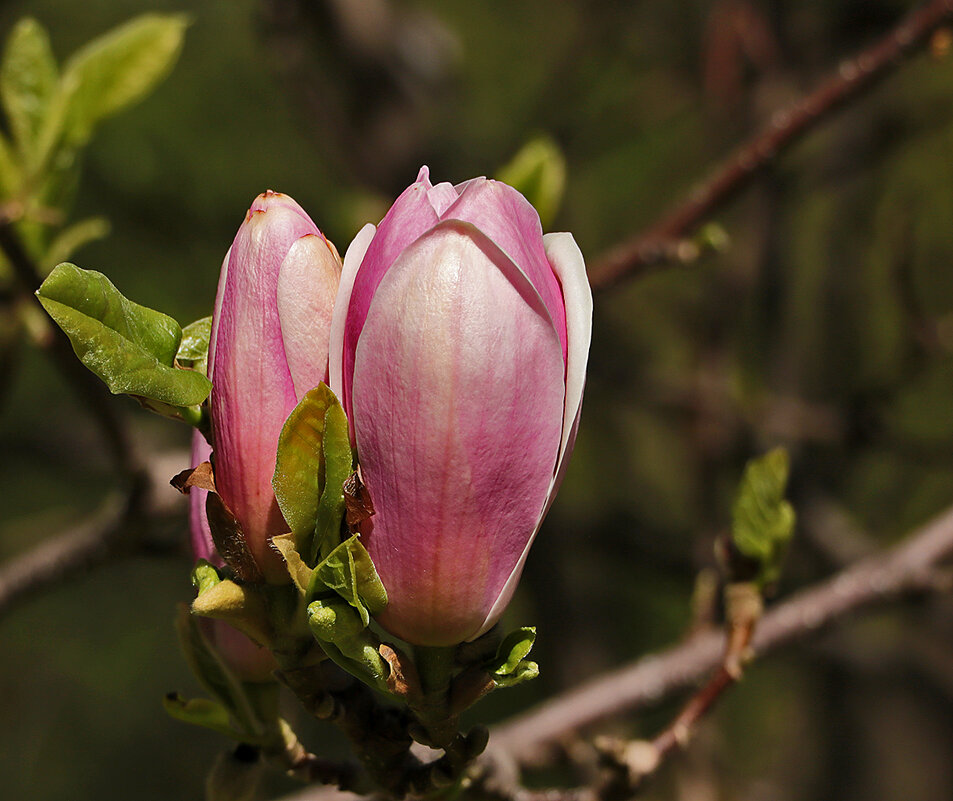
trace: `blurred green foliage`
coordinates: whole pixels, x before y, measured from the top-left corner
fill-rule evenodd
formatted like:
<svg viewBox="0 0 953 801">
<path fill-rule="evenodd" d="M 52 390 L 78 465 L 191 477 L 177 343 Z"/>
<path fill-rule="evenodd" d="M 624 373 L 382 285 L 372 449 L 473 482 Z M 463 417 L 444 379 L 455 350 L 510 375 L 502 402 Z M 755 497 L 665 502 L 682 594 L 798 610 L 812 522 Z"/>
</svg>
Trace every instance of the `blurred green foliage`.
<svg viewBox="0 0 953 801">
<path fill-rule="evenodd" d="M 940 42 L 811 135 L 715 219 L 731 236 L 727 251 L 627 284 L 598 299 L 585 411 L 570 472 L 527 564 L 525 579 L 503 625 L 535 624 L 541 678 L 477 707 L 481 719 L 499 718 L 607 667 L 677 640 L 690 623 L 690 592 L 697 569 L 712 562 L 712 542 L 729 525 L 737 481 L 748 458 L 781 444 L 792 454 L 789 496 L 800 517 L 778 594 L 832 573 L 847 555 L 891 542 L 953 501 L 953 234 L 953 61 Z M 210 313 L 220 263 L 251 199 L 267 187 L 294 195 L 342 251 L 362 223 L 378 218 L 426 160 L 436 181 L 494 173 L 539 134 L 551 137 L 566 158 L 565 197 L 551 230 L 572 230 L 589 260 L 658 216 L 735 143 L 836 67 L 842 56 L 885 31 L 911 4 L 897 0 L 644 0 L 640 2 L 387 2 L 387 24 L 369 31 L 343 11 L 356 3 L 291 0 L 164 0 L 147 10 L 188 15 L 179 64 L 137 107 L 99 124 L 64 195 L 73 242 L 32 240 L 47 270 L 74 246 L 76 263 L 108 274 L 129 298 L 187 321 Z M 197 798 L 221 741 L 165 718 L 160 699 L 171 689 L 196 694 L 173 634 L 174 602 L 191 597 L 184 519 L 182 556 L 121 560 L 20 606 L 0 623 L 0 796 L 15 801 Z M 666 769 L 647 798 L 946 800 L 953 792 L 949 747 L 953 733 L 953 610 L 948 600 L 888 610 L 753 665 L 685 757 Z M 31 316 L 0 292 L 0 482 L 0 557 L 10 557 L 87 515 L 118 482 L 92 422 L 48 361 L 30 344 Z M 134 1 L 12 0 L 0 8 L 0 39 L 28 14 L 47 28 L 56 64 L 145 9 Z M 188 432 L 116 399 L 148 453 L 185 455 Z M 671 714 L 669 703 L 622 724 L 625 732 L 649 734 Z M 0 93 L 49 98 L 53 69 L 26 86 L 0 85 Z M 34 127 L 33 104 L 3 121 L 9 141 Z M 342 748 L 317 724 L 303 733 L 325 755 Z M 24 48 L 45 49 L 34 28 L 20 28 Z"/>
</svg>

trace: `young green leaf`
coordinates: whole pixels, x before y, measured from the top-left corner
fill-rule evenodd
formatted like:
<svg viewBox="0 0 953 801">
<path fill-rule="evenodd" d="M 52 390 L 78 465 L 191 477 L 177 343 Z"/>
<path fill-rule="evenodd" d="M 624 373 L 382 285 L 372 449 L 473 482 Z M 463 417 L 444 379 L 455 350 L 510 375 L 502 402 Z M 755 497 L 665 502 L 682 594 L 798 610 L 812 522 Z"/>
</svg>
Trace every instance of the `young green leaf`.
<svg viewBox="0 0 953 801">
<path fill-rule="evenodd" d="M 322 454 L 324 465 L 324 481 L 316 516 L 315 533 L 311 555 L 312 563 L 327 556 L 340 543 L 340 529 L 345 510 L 344 486 L 352 471 L 353 462 L 347 418 L 341 405 L 335 401 L 328 408 L 325 415 L 324 435 L 322 441 Z"/>
<path fill-rule="evenodd" d="M 22 177 L 20 168 L 15 159 L 10 145 L 6 137 L 0 131 L 0 198 L 9 198 L 17 193 L 20 188 Z"/>
<path fill-rule="evenodd" d="M 298 552 L 313 564 L 320 555 L 325 555 L 337 545 L 344 508 L 343 483 L 351 472 L 352 456 L 347 430 L 347 420 L 338 400 L 326 385 L 320 384 L 305 395 L 286 420 L 279 439 L 273 485 L 278 504 L 296 540 Z"/>
<path fill-rule="evenodd" d="M 182 722 L 210 729 L 231 738 L 242 740 L 244 735 L 233 727 L 229 713 L 225 706 L 219 702 L 204 698 L 186 699 L 174 693 L 163 698 L 163 707 L 170 716 Z"/>
<path fill-rule="evenodd" d="M 183 15 L 146 13 L 95 39 L 80 50 L 65 63 L 61 85 L 65 110 L 64 136 L 69 144 L 84 144 L 98 122 L 142 98 L 170 71 L 179 54 L 188 22 Z"/>
<path fill-rule="evenodd" d="M 387 596 L 370 556 L 356 535 L 339 545 L 315 568 L 309 594 L 312 597 L 322 586 L 335 592 L 358 611 L 364 626 L 368 626 L 370 614 L 376 614 L 384 610 L 387 603 Z"/>
<path fill-rule="evenodd" d="M 782 558 L 794 530 L 795 514 L 793 507 L 784 498 L 789 469 L 788 454 L 783 448 L 777 448 L 759 458 L 749 461 L 742 478 L 733 511 L 732 542 L 742 555 L 760 564 L 759 584 L 772 584 L 779 577 Z"/>
<path fill-rule="evenodd" d="M 182 650 L 187 662 L 195 675 L 203 686 L 225 709 L 229 711 L 243 731 L 249 734 L 262 734 L 266 727 L 259 718 L 241 683 L 232 673 L 210 645 L 200 629 L 199 624 L 185 605 L 179 605 L 176 621 L 176 627 Z"/>
<path fill-rule="evenodd" d="M 566 164 L 565 159 L 558 145 L 549 137 L 541 136 L 527 142 L 513 158 L 510 162 L 498 170 L 496 178 L 518 189 L 535 207 L 545 230 L 551 223 L 559 209 L 565 189 L 566 173 Z"/>
<path fill-rule="evenodd" d="M 35 147 L 36 138 L 56 91 L 59 79 L 57 66 L 51 50 L 46 30 L 33 18 L 24 18 L 15 25 L 7 41 L 0 67 L 0 97 L 6 117 L 20 151 L 26 155 Z"/>
<path fill-rule="evenodd" d="M 211 390 L 211 383 L 199 372 L 176 368 L 173 363 L 181 340 L 181 330 L 177 322 L 166 315 L 134 303 L 125 298 L 105 276 L 95 271 L 87 271 L 68 263 L 56 266 L 36 293 L 44 308 L 68 336 L 78 357 L 93 372 L 102 379 L 114 394 L 125 393 L 180 407 L 193 406 L 202 403 Z"/>
<path fill-rule="evenodd" d="M 536 627 L 522 627 L 508 634 L 503 640 L 498 648 L 496 656 L 486 668 L 493 676 L 498 678 L 510 675 L 516 671 L 520 664 L 530 652 L 535 642 L 536 634 Z"/>
<path fill-rule="evenodd" d="M 174 360 L 179 365 L 193 369 L 206 375 L 209 346 L 211 331 L 211 315 L 194 321 L 182 329 L 182 337 Z"/>
</svg>

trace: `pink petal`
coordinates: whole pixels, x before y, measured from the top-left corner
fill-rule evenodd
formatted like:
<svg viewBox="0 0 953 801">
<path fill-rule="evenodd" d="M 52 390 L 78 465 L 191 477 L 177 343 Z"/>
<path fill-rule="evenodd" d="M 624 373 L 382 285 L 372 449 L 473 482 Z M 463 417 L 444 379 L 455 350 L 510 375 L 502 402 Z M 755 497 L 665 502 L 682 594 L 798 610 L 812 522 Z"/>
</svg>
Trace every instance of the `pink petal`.
<svg viewBox="0 0 953 801">
<path fill-rule="evenodd" d="M 404 249 L 438 222 L 438 217 L 428 197 L 428 193 L 432 189 L 427 168 L 423 166 L 416 182 L 407 188 L 398 198 L 377 227 L 375 235 L 367 250 L 360 268 L 355 277 L 347 309 L 343 345 L 343 390 L 345 400 L 350 394 L 350 377 L 353 373 L 353 354 L 373 296 L 385 272 Z M 351 411 L 349 403 L 345 402 L 345 410 L 350 419 Z"/>
<path fill-rule="evenodd" d="M 214 432 L 216 486 L 222 498 L 242 524 L 250 551 L 267 575 L 281 576 L 281 567 L 268 546 L 267 539 L 285 528 L 271 485 L 278 436 L 284 421 L 297 401 L 285 354 L 277 306 L 277 286 L 281 264 L 296 239 L 320 232 L 293 201 L 274 193 L 257 199 L 236 237 L 220 282 L 214 333 L 211 406 Z"/>
<path fill-rule="evenodd" d="M 440 224 L 405 251 L 380 283 L 358 344 L 354 372 L 354 423 L 363 476 L 378 510 L 366 543 L 391 599 L 379 621 L 392 632 L 417 644 L 448 645 L 473 637 L 484 623 L 535 530 L 547 498 L 560 445 L 564 400 L 564 366 L 559 339 L 545 307 L 526 277 L 497 246 L 473 226 L 454 221 Z"/>
<path fill-rule="evenodd" d="M 536 210 L 518 191 L 501 182 L 484 179 L 473 179 L 462 186 L 462 192 L 458 200 L 441 214 L 441 220 L 458 219 L 474 224 L 511 258 L 527 276 L 541 297 L 558 331 L 565 359 L 568 349 L 568 338 L 566 332 L 566 312 L 559 282 L 553 272 L 542 244 L 542 228 Z"/>
<path fill-rule="evenodd" d="M 565 300 L 569 351 L 568 356 L 566 395 L 560 449 L 546 504 L 532 537 L 528 540 L 523 552 L 476 636 L 480 636 L 493 626 L 512 599 L 532 543 L 562 481 L 574 443 L 579 421 L 591 337 L 593 304 L 583 256 L 570 233 L 553 233 L 543 237 L 546 254 L 561 284 Z"/>
<path fill-rule="evenodd" d="M 296 240 L 281 265 L 277 286 L 277 306 L 284 349 L 297 400 L 301 399 L 305 393 L 327 379 L 328 353 L 333 306 L 340 279 L 341 263 L 322 235 L 308 235 Z"/>
</svg>

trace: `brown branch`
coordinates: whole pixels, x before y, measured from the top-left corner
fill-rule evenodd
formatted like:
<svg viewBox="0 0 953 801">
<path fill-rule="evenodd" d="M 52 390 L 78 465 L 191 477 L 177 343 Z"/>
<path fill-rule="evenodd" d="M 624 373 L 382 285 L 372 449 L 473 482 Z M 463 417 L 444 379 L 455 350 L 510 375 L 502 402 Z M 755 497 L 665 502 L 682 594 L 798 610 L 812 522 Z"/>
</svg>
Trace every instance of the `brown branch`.
<svg viewBox="0 0 953 801">
<path fill-rule="evenodd" d="M 891 72 L 904 58 L 928 44 L 933 33 L 945 24 L 953 21 L 953 0 L 932 0 L 909 14 L 885 37 L 853 58 L 840 63 L 836 71 L 812 93 L 773 116 L 769 124 L 719 165 L 708 179 L 691 190 L 684 198 L 641 233 L 614 248 L 595 264 L 591 272 L 592 287 L 599 289 L 610 288 L 626 277 L 643 273 L 677 257 L 680 241 L 694 230 L 716 209 L 745 187 L 781 153 L 851 100 L 857 97 Z"/>
<path fill-rule="evenodd" d="M 724 634 L 705 631 L 662 653 L 651 655 L 588 682 L 501 725 L 492 732 L 489 751 L 526 766 L 547 761 L 560 742 L 609 718 L 633 711 L 693 685 L 720 663 L 724 647 Z M 756 653 L 765 653 L 802 638 L 853 613 L 915 593 L 945 589 L 938 572 L 939 564 L 953 555 L 953 507 L 894 547 L 861 561 L 813 587 L 805 589 L 765 613 L 751 644 Z"/>
<path fill-rule="evenodd" d="M 117 557 L 137 553 L 165 553 L 178 550 L 181 538 L 177 530 L 174 539 L 162 534 L 164 524 L 172 522 L 177 529 L 181 528 L 183 502 L 178 494 L 170 490 L 157 498 L 153 498 L 153 487 L 160 485 L 160 479 L 172 474 L 173 467 L 184 463 L 188 458 L 185 453 L 174 452 L 152 464 L 150 474 L 136 474 L 126 496 L 113 495 L 87 520 L 73 528 L 43 541 L 24 553 L 13 557 L 0 564 L 0 620 L 19 603 L 62 582 L 79 576 Z"/>
</svg>

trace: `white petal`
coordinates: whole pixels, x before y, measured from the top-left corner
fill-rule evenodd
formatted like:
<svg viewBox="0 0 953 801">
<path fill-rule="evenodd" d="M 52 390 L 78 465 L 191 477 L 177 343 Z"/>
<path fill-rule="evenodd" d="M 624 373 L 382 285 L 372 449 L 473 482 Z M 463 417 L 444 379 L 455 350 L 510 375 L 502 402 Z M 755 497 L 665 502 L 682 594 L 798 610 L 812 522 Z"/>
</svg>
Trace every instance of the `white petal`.
<svg viewBox="0 0 953 801">
<path fill-rule="evenodd" d="M 329 385 L 342 404 L 344 403 L 343 390 L 343 350 L 345 326 L 349 304 L 355 278 L 376 231 L 376 227 L 369 223 L 359 231 L 350 244 L 345 255 L 339 288 L 335 301 L 332 319 L 329 349 Z"/>
</svg>

